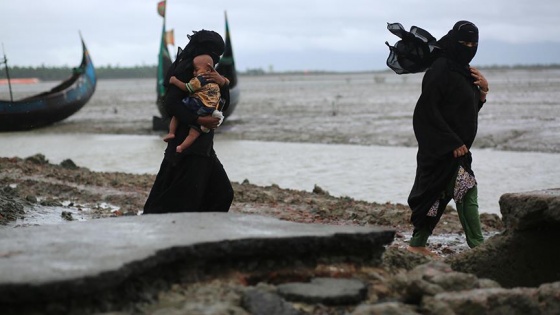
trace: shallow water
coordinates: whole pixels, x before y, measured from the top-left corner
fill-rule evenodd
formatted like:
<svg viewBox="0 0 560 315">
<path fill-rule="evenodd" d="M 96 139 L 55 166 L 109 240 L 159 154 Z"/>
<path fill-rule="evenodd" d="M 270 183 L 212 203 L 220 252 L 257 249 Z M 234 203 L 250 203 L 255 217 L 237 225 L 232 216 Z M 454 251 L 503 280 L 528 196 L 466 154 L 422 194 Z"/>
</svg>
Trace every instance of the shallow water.
<svg viewBox="0 0 560 315">
<path fill-rule="evenodd" d="M 277 184 L 281 187 L 310 191 L 317 185 L 336 196 L 348 196 L 355 199 L 379 202 L 405 203 L 414 178 L 416 148 L 401 147 L 269 142 L 241 140 L 221 140 L 218 136 L 214 147 L 232 181 L 241 182 L 246 179 L 257 185 Z M 161 161 L 165 144 L 159 136 L 121 135 L 82 135 L 36 134 L 32 137 L 26 137 L 27 133 L 0 134 L 0 156 L 11 156 L 26 157 L 42 152 L 51 163 L 59 163 L 68 158 L 77 164 L 95 171 L 114 171 L 140 174 L 144 173 L 155 174 Z M 560 168 L 557 167 L 560 155 L 552 153 L 499 151 L 488 149 L 473 150 L 474 160 L 473 164 L 479 184 L 479 201 L 481 212 L 499 213 L 499 197 L 504 193 L 528 191 L 556 187 L 560 187 Z"/>
<path fill-rule="evenodd" d="M 420 92 L 421 74 L 399 76 L 391 72 L 349 74 L 240 76 L 241 100 L 233 116 L 229 118 L 216 136 L 216 150 L 233 182 L 247 180 L 258 185 L 276 184 L 284 188 L 311 190 L 317 185 L 337 196 L 347 196 L 368 201 L 405 203 L 414 178 L 416 145 L 411 123 L 414 106 Z M 499 213 L 498 199 L 503 193 L 560 187 L 560 70 L 553 69 L 537 70 L 500 69 L 483 71 L 491 85 L 488 101 L 480 113 L 479 134 L 473 148 L 474 168 L 479 184 L 481 212 Z M 69 158 L 79 165 L 100 171 L 119 171 L 137 173 L 156 173 L 161 161 L 164 144 L 161 140 L 161 132 L 152 131 L 152 116 L 159 116 L 155 103 L 155 79 L 99 80 L 96 92 L 86 106 L 74 115 L 55 125 L 27 132 L 0 133 L 0 156 L 27 156 L 42 152 L 53 163 Z M 16 98 L 49 89 L 59 82 L 44 82 L 36 85 L 14 86 Z M 0 85 L 0 99 L 9 98 L 6 88 Z"/>
<path fill-rule="evenodd" d="M 416 147 L 412 128 L 412 115 L 416 101 L 420 94 L 422 74 L 398 75 L 391 72 L 376 73 L 275 75 L 259 76 L 240 76 L 241 99 L 234 113 L 222 127 L 222 138 L 264 141 L 351 144 Z M 482 70 L 489 82 L 490 90 L 487 102 L 480 112 L 478 135 L 474 147 L 504 150 L 550 152 L 560 153 L 560 69 L 525 70 L 513 69 Z M 143 134 L 157 134 L 152 131 L 152 117 L 160 115 L 155 105 L 155 79 L 123 79 L 119 80 L 99 80 L 96 91 L 90 101 L 80 111 L 58 124 L 32 132 L 64 133 Z M 35 85 L 18 85 L 13 87 L 16 98 L 46 90 L 59 82 L 45 82 Z M 0 85 L 0 99 L 9 99 L 7 87 Z"/>
</svg>

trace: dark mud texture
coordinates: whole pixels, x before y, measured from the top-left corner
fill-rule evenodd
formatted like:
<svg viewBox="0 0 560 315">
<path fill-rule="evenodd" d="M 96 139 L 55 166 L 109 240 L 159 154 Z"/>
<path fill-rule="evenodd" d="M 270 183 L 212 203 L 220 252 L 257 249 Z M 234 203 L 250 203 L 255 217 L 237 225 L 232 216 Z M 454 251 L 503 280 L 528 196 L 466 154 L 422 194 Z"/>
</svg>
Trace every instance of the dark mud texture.
<svg viewBox="0 0 560 315">
<path fill-rule="evenodd" d="M 557 247 L 560 205 L 558 189 L 526 194 L 506 194 L 500 199 L 503 221 L 496 215 L 482 215 L 483 231 L 497 234 L 475 250 L 465 250 L 448 242 L 432 242 L 429 247 L 443 257 L 438 260 L 407 252 L 405 235 L 411 232 L 408 207 L 397 204 L 378 204 L 333 197 L 319 187 L 310 192 L 281 189 L 277 186 L 261 187 L 246 183 L 233 183 L 236 196 L 230 212 L 271 216 L 284 220 L 307 223 L 377 225 L 392 227 L 397 231 L 394 243 L 387 247 L 381 261 L 373 263 L 341 260 L 327 261 L 312 265 L 302 264 L 296 260 L 279 263 L 270 260 L 263 268 L 205 266 L 189 272 L 188 281 L 177 279 L 159 279 L 156 274 L 151 282 L 138 279 L 138 288 L 122 288 L 122 294 L 105 299 L 103 294 L 93 297 L 95 304 L 77 305 L 71 301 L 52 303 L 35 314 L 244 314 L 486 314 L 560 314 L 560 300 L 559 261 Z M 70 210 L 83 209 L 86 219 L 138 214 L 153 183 L 154 175 L 92 172 L 69 161 L 57 165 L 49 164 L 42 155 L 26 158 L 0 158 L 0 219 L 4 222 L 31 215 L 37 206 L 62 205 Z M 456 213 L 450 208 L 435 232 L 460 235 L 461 229 Z M 117 210 L 95 206 L 104 202 L 112 204 Z M 34 228 L 24 225 L 17 227 L 6 226 L 1 228 Z"/>
</svg>

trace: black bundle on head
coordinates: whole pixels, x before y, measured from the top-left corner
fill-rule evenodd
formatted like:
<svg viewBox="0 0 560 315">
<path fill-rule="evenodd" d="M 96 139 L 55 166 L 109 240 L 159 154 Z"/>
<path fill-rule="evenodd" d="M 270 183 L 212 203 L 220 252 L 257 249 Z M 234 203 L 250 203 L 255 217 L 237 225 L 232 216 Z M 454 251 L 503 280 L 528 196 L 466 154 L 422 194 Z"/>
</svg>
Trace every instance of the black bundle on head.
<svg viewBox="0 0 560 315">
<path fill-rule="evenodd" d="M 410 31 L 406 31 L 400 23 L 388 23 L 387 27 L 390 32 L 402 39 L 398 41 L 392 46 L 385 42 L 389 48 L 390 52 L 386 62 L 387 66 L 398 74 L 415 73 L 425 71 L 432 63 L 436 56 L 435 50 L 439 48 L 436 44 L 436 40 L 430 33 L 423 29 L 416 26 L 411 26 Z"/>
<path fill-rule="evenodd" d="M 213 31 L 205 30 L 198 31 L 193 31 L 193 35 L 188 35 L 189 42 L 183 51 L 186 55 L 184 57 L 191 59 L 198 55 L 207 54 L 211 56 L 215 66 L 219 61 L 220 57 L 224 52 L 225 48 L 225 44 L 223 38 L 217 33 Z"/>
</svg>

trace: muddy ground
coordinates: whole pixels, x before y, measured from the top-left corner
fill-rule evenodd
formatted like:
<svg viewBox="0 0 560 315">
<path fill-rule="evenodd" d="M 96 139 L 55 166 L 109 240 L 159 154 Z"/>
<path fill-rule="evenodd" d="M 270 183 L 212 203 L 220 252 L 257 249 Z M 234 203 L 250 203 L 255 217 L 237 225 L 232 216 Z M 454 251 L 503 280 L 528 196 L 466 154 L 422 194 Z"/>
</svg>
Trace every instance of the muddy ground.
<svg viewBox="0 0 560 315">
<path fill-rule="evenodd" d="M 121 173 L 93 172 L 85 168 L 77 166 L 70 160 L 66 160 L 57 165 L 49 163 L 41 154 L 22 159 L 18 158 L 0 158 L 0 223 L 7 228 L 29 228 L 39 222 L 31 220 L 37 211 L 58 211 L 65 221 L 82 220 L 140 214 L 155 177 L 148 174 L 140 175 Z M 247 182 L 233 184 L 235 195 L 230 211 L 236 213 L 256 214 L 275 217 L 284 220 L 297 222 L 342 225 L 375 225 L 393 227 L 397 232 L 397 238 L 393 246 L 401 247 L 406 245 L 406 236 L 411 234 L 413 228 L 409 222 L 410 210 L 406 205 L 390 203 L 381 204 L 355 200 L 347 197 L 333 197 L 326 191 L 317 186 L 310 192 L 282 189 L 277 186 L 260 187 Z M 456 212 L 451 206 L 435 231 L 434 238 L 442 241 L 432 241 L 429 247 L 445 256 L 465 249 L 462 231 Z M 501 219 L 495 214 L 481 214 L 484 232 L 490 234 L 498 232 L 502 227 Z"/>
<path fill-rule="evenodd" d="M 234 272 L 226 276 L 201 280 L 195 283 L 177 284 L 159 292 L 153 300 L 139 302 L 133 306 L 137 314 L 167 314 L 170 310 L 181 305 L 207 310 L 191 314 L 222 314 L 208 312 L 208 306 L 226 304 L 229 310 L 235 309 L 245 289 L 257 284 L 256 278 L 261 286 L 287 279 L 318 276 L 359 278 L 369 283 L 375 298 L 394 295 L 388 285 L 389 278 L 399 270 L 405 270 L 430 260 L 425 257 L 407 252 L 405 248 L 412 229 L 409 220 L 410 211 L 406 205 L 388 203 L 382 204 L 359 201 L 348 198 L 333 197 L 319 187 L 310 192 L 281 189 L 277 186 L 261 187 L 245 182 L 233 184 L 235 196 L 230 212 L 271 216 L 279 219 L 297 222 L 342 225 L 376 225 L 393 227 L 397 232 L 395 240 L 387 249 L 384 259 L 383 267 L 375 268 L 343 264 L 320 265 L 312 270 L 276 271 L 264 276 L 238 273 Z M 76 220 L 93 220 L 100 218 L 139 214 L 156 176 L 118 173 L 94 172 L 76 165 L 70 160 L 63 161 L 60 165 L 51 164 L 40 154 L 27 158 L 0 158 L 0 228 L 8 229 L 15 228 L 31 229 L 41 221 L 32 219 L 40 212 L 51 211 L 62 219 L 60 223 L 49 222 L 45 224 L 72 224 Z M 456 212 L 449 207 L 430 242 L 429 248 L 440 255 L 441 259 L 450 258 L 467 249 Z M 327 307 L 323 305 L 299 305 L 298 308 L 306 314 L 346 314 L 352 307 Z M 483 229 L 487 237 L 502 230 L 502 220 L 496 215 L 482 214 Z"/>
</svg>

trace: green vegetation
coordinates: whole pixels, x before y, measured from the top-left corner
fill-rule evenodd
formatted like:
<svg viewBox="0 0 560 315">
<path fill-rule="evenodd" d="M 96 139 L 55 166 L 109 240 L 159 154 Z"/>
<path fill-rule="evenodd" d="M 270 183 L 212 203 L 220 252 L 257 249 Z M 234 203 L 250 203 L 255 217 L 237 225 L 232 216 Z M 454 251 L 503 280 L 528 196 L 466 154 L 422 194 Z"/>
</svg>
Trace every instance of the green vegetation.
<svg viewBox="0 0 560 315">
<path fill-rule="evenodd" d="M 48 67 L 44 66 L 38 67 L 25 67 L 15 66 L 9 68 L 9 72 L 10 78 L 37 78 L 43 81 L 60 81 L 69 77 L 72 73 L 72 68 L 68 67 Z M 133 78 L 156 78 L 157 66 L 116 67 L 113 67 L 109 65 L 109 66 L 96 67 L 95 71 L 98 79 L 110 79 Z M 6 78 L 6 73 L 4 67 L 0 67 L 0 79 Z"/>
</svg>

